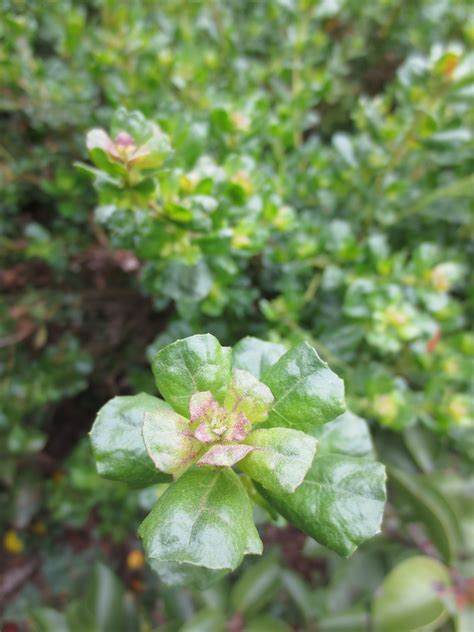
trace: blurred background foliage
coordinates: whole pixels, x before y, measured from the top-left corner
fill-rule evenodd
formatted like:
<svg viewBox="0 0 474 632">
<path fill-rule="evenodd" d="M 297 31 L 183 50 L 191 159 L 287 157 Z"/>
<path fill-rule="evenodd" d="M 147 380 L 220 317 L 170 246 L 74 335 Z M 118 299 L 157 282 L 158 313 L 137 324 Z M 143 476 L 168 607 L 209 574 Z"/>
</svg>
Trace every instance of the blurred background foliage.
<svg viewBox="0 0 474 632">
<path fill-rule="evenodd" d="M 4 631 L 247 630 L 351 630 L 472 629 L 474 517 L 472 359 L 472 245 L 474 24 L 467 0 L 372 0 L 155 1 L 151 0 L 0 0 L 0 456 L 0 597 Z M 208 330 L 230 345 L 248 334 L 289 345 L 307 339 L 345 380 L 349 407 L 369 423 L 378 457 L 388 465 L 390 497 L 382 534 L 346 562 L 262 513 L 257 515 L 269 554 L 204 593 L 166 588 L 145 566 L 135 534 L 137 524 L 156 499 L 157 489 L 134 492 L 96 476 L 87 438 L 96 410 L 113 395 L 153 390 L 146 358 L 173 339 Z M 155 162 L 130 167 L 97 148 L 86 153 L 86 132 L 103 127 L 113 143 L 125 131 L 138 145 L 159 139 Z"/>
</svg>

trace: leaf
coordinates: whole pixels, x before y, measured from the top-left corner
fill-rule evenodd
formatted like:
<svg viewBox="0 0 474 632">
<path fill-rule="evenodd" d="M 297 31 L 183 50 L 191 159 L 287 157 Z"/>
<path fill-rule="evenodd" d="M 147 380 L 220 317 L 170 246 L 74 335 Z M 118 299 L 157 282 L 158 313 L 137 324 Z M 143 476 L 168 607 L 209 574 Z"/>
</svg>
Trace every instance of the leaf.
<svg viewBox="0 0 474 632">
<path fill-rule="evenodd" d="M 230 468 L 215 470 L 204 468 L 189 470 L 160 497 L 155 507 L 139 528 L 139 533 L 142 538 L 147 555 L 152 559 L 191 564 L 213 569 L 234 569 L 239 565 L 246 554 L 261 554 L 262 544 L 253 521 L 251 503 L 237 475 Z"/>
<path fill-rule="evenodd" d="M 199 590 L 203 590 L 214 584 L 223 578 L 229 571 L 225 569 L 216 570 L 185 563 L 168 562 L 159 560 L 149 559 L 149 564 L 159 577 L 162 583 L 168 586 L 182 586 L 188 588 L 194 588 Z"/>
<path fill-rule="evenodd" d="M 225 408 L 230 412 L 237 413 L 243 413 L 250 422 L 254 423 L 263 422 L 267 417 L 274 398 L 269 388 L 258 380 L 249 371 L 238 369 L 232 369 L 232 376 L 228 391 L 225 397 L 224 404 Z"/>
<path fill-rule="evenodd" d="M 158 389 L 169 404 L 179 413 L 188 417 L 190 399 L 195 392 L 210 391 L 218 402 L 222 403 L 230 381 L 231 359 L 231 350 L 227 347 L 222 347 L 217 339 L 209 334 L 192 336 L 175 342 L 161 349 L 152 361 L 152 367 Z"/>
<path fill-rule="evenodd" d="M 307 585 L 300 575 L 295 572 L 287 570 L 283 570 L 281 574 L 282 583 L 283 587 L 299 610 L 307 623 L 314 615 L 315 606 L 313 593 L 309 585 Z"/>
<path fill-rule="evenodd" d="M 418 476 L 408 474 L 390 465 L 388 470 L 389 480 L 410 504 L 415 515 L 424 525 L 434 544 L 448 564 L 456 558 L 461 539 L 457 519 L 451 508 L 440 492 L 426 480 Z"/>
<path fill-rule="evenodd" d="M 383 514 L 385 498 L 385 470 L 382 464 L 341 455 L 324 454 L 315 458 L 311 467 L 303 482 L 293 494 L 276 494 L 257 484 L 258 491 L 279 513 L 298 528 L 328 548 L 344 556 L 350 556 L 360 543 L 379 533 Z"/>
<path fill-rule="evenodd" d="M 364 607 L 360 606 L 357 606 L 348 610 L 339 611 L 334 614 L 330 614 L 318 619 L 318 632 L 366 632 L 370 630 L 369 623 L 369 617 Z"/>
<path fill-rule="evenodd" d="M 249 336 L 239 341 L 233 348 L 233 361 L 232 363 L 234 368 L 243 369 L 253 374 L 257 379 L 286 352 L 285 345 L 265 341 Z"/>
<path fill-rule="evenodd" d="M 206 608 L 198 612 L 179 629 L 179 632 L 227 632 L 228 629 L 226 623 L 226 619 L 223 613 L 213 608 Z"/>
<path fill-rule="evenodd" d="M 284 622 L 269 615 L 259 615 L 248 622 L 245 627 L 245 632 L 292 632 L 293 628 L 292 628 Z"/>
<path fill-rule="evenodd" d="M 177 412 L 186 417 L 189 415 L 189 402 L 194 393 L 198 393 L 202 391 L 210 391 L 217 401 L 222 403 L 228 387 L 230 375 L 231 351 L 229 347 L 222 347 L 217 339 L 209 334 L 202 334 L 179 340 L 158 351 L 151 363 L 157 386 L 165 399 Z"/>
<path fill-rule="evenodd" d="M 98 473 L 105 478 L 125 482 L 135 487 L 145 487 L 156 483 L 170 481 L 169 477 L 157 471 L 147 452 L 142 435 L 142 428 L 144 420 L 146 414 L 158 414 L 162 411 L 169 409 L 168 405 L 160 399 L 142 393 L 134 396 L 120 396 L 112 399 L 100 409 L 91 431 L 90 436 L 93 452 L 96 460 Z"/>
<path fill-rule="evenodd" d="M 333 419 L 344 412 L 345 408 L 344 395 L 344 383 L 321 359 L 313 348 L 305 342 L 286 353 L 269 369 L 262 375 L 262 381 L 269 386 L 275 398 L 268 420 L 273 426 L 286 426 L 305 431 L 309 431 Z"/>
<path fill-rule="evenodd" d="M 244 443 L 257 448 L 239 463 L 239 467 L 249 476 L 269 490 L 278 493 L 292 493 L 302 482 L 311 465 L 316 452 L 317 442 L 314 438 L 300 431 L 283 428 L 274 428 L 270 429 L 258 429 L 250 433 Z"/>
<path fill-rule="evenodd" d="M 336 133 L 332 138 L 332 143 L 335 148 L 347 164 L 352 167 L 356 168 L 358 165 L 358 163 L 354 153 L 354 149 L 352 143 L 351 138 L 348 134 L 340 133 Z"/>
<path fill-rule="evenodd" d="M 313 435 L 319 439 L 318 455 L 329 453 L 334 454 L 341 454 L 349 456 L 370 458 L 374 458 L 373 446 L 368 426 L 366 421 L 360 417 L 349 411 L 347 411 L 332 421 L 319 428 Z"/>
<path fill-rule="evenodd" d="M 201 259 L 196 265 L 187 265 L 179 261 L 171 261 L 166 267 L 162 275 L 162 290 L 164 294 L 176 301 L 185 300 L 183 301 L 199 302 L 209 294 L 214 282 L 212 274 L 205 262 Z M 188 221 L 190 216 L 185 216 L 181 213 L 179 221 Z M 178 209 L 174 208 L 174 215 L 176 215 Z M 172 210 L 167 208 L 167 212 Z"/>
<path fill-rule="evenodd" d="M 149 456 L 157 468 L 162 472 L 175 475 L 183 471 L 197 458 L 202 447 L 199 441 L 195 438 L 191 429 L 190 421 L 179 415 L 172 410 L 164 408 L 158 411 L 145 413 L 143 428 L 143 438 Z"/>
<path fill-rule="evenodd" d="M 254 449 L 253 447 L 240 444 L 218 444 L 213 446 L 201 457 L 197 463 L 198 466 L 207 466 L 230 467 L 239 462 Z"/>
<path fill-rule="evenodd" d="M 434 559 L 422 556 L 416 556 L 405 560 L 396 566 L 386 578 L 374 600 L 372 607 L 372 612 L 374 627 L 377 632 L 399 632 L 403 630 L 418 630 L 427 626 L 434 629 L 440 626 L 448 617 L 448 612 L 442 598 L 442 593 L 450 588 L 451 584 L 448 571 L 444 565 Z"/>
<path fill-rule="evenodd" d="M 277 561 L 273 556 L 269 556 L 255 563 L 245 571 L 233 586 L 230 598 L 234 610 L 242 613 L 248 615 L 257 613 L 272 601 L 279 589 L 281 584 L 280 578 L 281 570 Z"/>
<path fill-rule="evenodd" d="M 65 615 L 51 608 L 39 607 L 30 611 L 30 623 L 32 632 L 70 632 L 69 628 L 66 621 Z"/>
<path fill-rule="evenodd" d="M 426 473 L 434 471 L 437 451 L 438 447 L 436 437 L 432 432 L 418 424 L 404 429 L 403 436 L 405 444 L 410 454 L 420 469 Z"/>
<path fill-rule="evenodd" d="M 126 594 L 123 586 L 112 571 L 103 564 L 98 563 L 88 581 L 85 594 L 79 599 L 68 607 L 66 617 L 70 632 L 108 632 L 112 630 L 116 632 L 133 632 L 140 628 L 133 603 Z"/>
</svg>

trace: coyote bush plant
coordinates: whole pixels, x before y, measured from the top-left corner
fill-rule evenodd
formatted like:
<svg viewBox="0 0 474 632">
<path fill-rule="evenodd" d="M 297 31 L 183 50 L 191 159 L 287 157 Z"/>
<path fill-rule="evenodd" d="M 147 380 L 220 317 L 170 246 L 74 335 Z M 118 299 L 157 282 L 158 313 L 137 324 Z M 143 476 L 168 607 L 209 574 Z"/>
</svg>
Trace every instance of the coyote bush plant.
<svg viewBox="0 0 474 632">
<path fill-rule="evenodd" d="M 338 452 L 334 448 L 334 431 L 318 441 L 323 426 L 338 417 L 336 433 L 344 437 L 346 422 L 343 382 L 306 342 L 286 352 L 283 346 L 251 338 L 243 339 L 233 350 L 222 346 L 214 336 L 206 333 L 179 340 L 160 350 L 151 362 L 156 384 L 165 401 L 145 394 L 113 398 L 100 410 L 90 435 L 99 473 L 106 477 L 127 482 L 136 487 L 169 480 L 169 485 L 139 529 L 148 558 L 169 581 L 177 581 L 196 567 L 225 572 L 236 568 L 246 554 L 261 554 L 262 543 L 252 518 L 252 506 L 247 489 L 306 533 L 342 555 L 350 555 L 360 543 L 379 531 L 385 498 L 383 465 Z"/>
</svg>

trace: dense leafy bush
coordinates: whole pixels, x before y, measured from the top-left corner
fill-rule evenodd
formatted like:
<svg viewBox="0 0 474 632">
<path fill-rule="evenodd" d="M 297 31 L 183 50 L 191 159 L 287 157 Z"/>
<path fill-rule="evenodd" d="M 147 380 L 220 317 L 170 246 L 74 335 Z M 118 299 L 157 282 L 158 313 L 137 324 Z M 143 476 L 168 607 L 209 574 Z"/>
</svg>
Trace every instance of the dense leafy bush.
<svg viewBox="0 0 474 632">
<path fill-rule="evenodd" d="M 472 561 L 472 463 L 474 456 L 472 381 L 472 286 L 469 275 L 472 256 L 472 132 L 473 30 L 468 1 L 420 0 L 414 3 L 298 0 L 218 2 L 78 0 L 0 1 L 0 289 L 0 492 L 2 537 L 0 599 L 6 598 L 5 620 L 25 623 L 33 606 L 32 630 L 208 629 L 257 630 L 273 629 L 406 630 L 426 626 L 469 630 L 469 578 Z M 349 414 L 335 409 L 322 420 L 320 406 L 304 412 L 293 430 L 312 434 L 319 442 L 318 460 L 347 460 L 370 470 L 378 459 L 387 467 L 389 497 L 381 532 L 346 561 L 316 544 L 313 538 L 345 555 L 354 547 L 335 545 L 306 521 L 284 506 L 259 465 L 242 466 L 243 504 L 252 498 L 254 519 L 266 550 L 261 561 L 245 560 L 240 570 L 203 592 L 172 590 L 141 564 L 135 529 L 156 503 L 161 504 L 186 477 L 205 476 L 208 468 L 189 469 L 159 497 L 165 484 L 136 436 L 129 447 L 150 460 L 132 472 L 119 461 L 111 482 L 97 476 L 87 437 L 98 409 L 105 425 L 130 418 L 141 428 L 136 411 L 156 404 L 153 382 L 145 356 L 155 365 L 178 340 L 209 333 L 234 350 L 235 369 L 255 374 L 278 399 L 278 380 L 267 379 L 281 354 L 312 347 L 344 381 Z M 160 413 L 170 421 L 189 414 L 163 382 L 157 372 L 157 388 L 176 413 Z M 121 576 L 98 565 L 86 594 L 80 587 L 97 556 Z M 151 428 L 144 441 L 160 470 L 177 474 L 155 453 Z M 118 438 L 110 427 L 102 448 L 93 445 L 100 472 L 102 451 Z M 211 391 L 219 406 L 226 406 L 224 394 L 205 384 L 199 391 Z M 137 608 L 124 593 L 123 581 L 136 593 Z M 377 529 L 369 529 L 351 542 L 356 545 Z M 296 486 L 292 502 L 304 493 L 304 482 Z M 286 520 L 311 536 L 302 540 Z M 237 478 L 229 463 L 224 478 Z M 249 421 L 271 426 L 258 415 Z M 254 352 L 261 344 L 271 355 Z"/>
</svg>

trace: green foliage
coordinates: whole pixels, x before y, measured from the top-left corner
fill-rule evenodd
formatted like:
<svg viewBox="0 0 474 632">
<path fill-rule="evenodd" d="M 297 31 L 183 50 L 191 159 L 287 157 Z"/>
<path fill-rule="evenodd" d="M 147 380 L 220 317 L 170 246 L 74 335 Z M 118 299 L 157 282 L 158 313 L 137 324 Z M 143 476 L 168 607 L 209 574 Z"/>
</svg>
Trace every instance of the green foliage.
<svg viewBox="0 0 474 632">
<path fill-rule="evenodd" d="M 176 480 L 163 494 L 139 530 L 148 556 L 160 573 L 160 562 L 218 570 L 235 570 L 246 554 L 261 554 L 262 545 L 252 519 L 251 503 L 242 482 L 230 467 L 236 464 L 257 484 L 263 496 L 282 514 L 304 531 L 343 555 L 350 555 L 361 542 L 379 530 L 385 500 L 384 469 L 381 464 L 335 455 L 316 457 L 317 439 L 293 427 L 317 431 L 322 423 L 330 421 L 344 408 L 343 384 L 309 345 L 301 345 L 283 355 L 263 373 L 264 385 L 245 369 L 232 369 L 232 350 L 207 333 L 179 340 L 159 350 L 152 363 L 157 385 L 167 403 L 144 394 L 113 399 L 100 410 L 90 435 L 99 473 L 106 477 L 146 486 L 155 481 L 150 469 L 155 465 L 159 473 L 172 474 Z M 249 339 L 245 339 L 246 355 L 255 359 L 253 374 L 261 367 L 261 341 L 255 340 L 257 354 L 248 354 Z M 254 424 L 274 425 L 280 420 L 290 427 L 252 429 Z M 340 439 L 344 444 L 344 417 L 338 417 Z M 169 567 L 165 566 L 166 579 L 170 582 Z M 361 434 L 365 432 L 363 421 L 359 420 Z M 237 363 L 243 344 L 236 352 Z"/>
<path fill-rule="evenodd" d="M 70 566 L 84 580 L 91 558 L 103 555 L 125 579 L 125 565 L 116 563 L 129 543 L 141 519 L 187 476 L 217 471 L 228 484 L 235 463 L 242 514 L 251 531 L 254 519 L 270 557 L 243 563 L 236 575 L 219 581 L 209 593 L 170 591 L 154 575 L 139 577 L 145 588 L 137 599 L 144 619 L 130 629 L 264 629 L 378 630 L 412 625 L 395 618 L 406 610 L 418 627 L 471 630 L 467 577 L 472 573 L 472 462 L 474 455 L 472 384 L 472 200 L 472 9 L 467 0 L 420 0 L 413 3 L 297 0 L 220 2 L 78 0 L 0 1 L 0 507 L 0 542 L 8 571 L 0 586 L 10 585 L 10 569 L 40 558 L 41 571 L 8 596 L 6 617 L 21 623 L 29 605 L 61 607 L 78 596 L 77 584 L 64 581 Z M 290 515 L 295 525 L 345 555 L 364 538 L 382 529 L 380 535 L 344 561 L 307 538 L 302 562 L 272 550 L 272 533 L 281 531 Z M 407 577 L 423 575 L 420 613 L 406 601 L 417 589 L 404 593 L 391 578 L 421 556 L 430 566 L 433 556 L 449 566 L 450 581 L 434 597 L 420 561 Z M 164 581 L 196 586 L 217 579 L 220 571 L 155 560 Z M 227 347 L 201 336 L 199 349 L 186 348 L 186 370 L 180 364 L 181 347 L 171 343 L 208 331 Z M 387 465 L 389 502 L 380 528 L 383 475 L 374 458 Z M 91 438 L 102 479 L 94 470 L 87 436 L 93 415 L 103 405 Z M 45 609 L 36 617 L 60 629 L 64 617 Z M 154 381 L 143 358 L 151 359 L 163 402 L 151 396 Z M 321 494 L 313 490 L 326 490 L 316 513 L 310 507 Z M 225 426 L 224 449 L 214 439 Z M 254 503 L 253 518 L 245 519 L 249 499 Z M 242 413 L 253 425 L 237 422 Z"/>
</svg>

